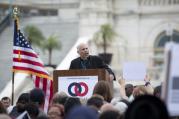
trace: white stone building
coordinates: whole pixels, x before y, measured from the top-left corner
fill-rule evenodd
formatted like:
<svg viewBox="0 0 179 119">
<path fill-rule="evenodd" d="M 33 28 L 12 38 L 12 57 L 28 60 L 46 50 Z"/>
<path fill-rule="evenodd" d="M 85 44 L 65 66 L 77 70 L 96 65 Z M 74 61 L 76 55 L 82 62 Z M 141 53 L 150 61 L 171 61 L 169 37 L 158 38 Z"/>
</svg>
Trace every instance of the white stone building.
<svg viewBox="0 0 179 119">
<path fill-rule="evenodd" d="M 110 52 L 114 53 L 112 64 L 112 67 L 117 71 L 115 72 L 121 71 L 122 66 L 123 62 L 128 61 L 140 61 L 144 62 L 147 66 L 150 73 L 158 77 L 158 72 L 160 72 L 162 67 L 163 61 L 163 49 L 165 42 L 170 40 L 179 41 L 179 0 L 96 0 L 80 0 L 79 19 L 79 26 L 80 30 L 79 32 L 79 36 L 85 36 L 92 35 L 98 29 L 101 24 L 108 23 L 112 24 L 114 28 L 117 32 L 118 36 L 110 49 Z"/>
<path fill-rule="evenodd" d="M 29 5 L 37 7 L 49 8 L 58 9 L 58 17 L 62 20 L 67 20 L 74 19 L 79 21 L 79 37 L 88 36 L 92 36 L 99 28 L 101 24 L 110 23 L 118 34 L 116 38 L 115 42 L 112 42 L 109 51 L 113 53 L 113 59 L 111 64 L 112 68 L 117 72 L 115 73 L 120 73 L 122 69 L 122 64 L 126 61 L 141 61 L 145 63 L 150 73 L 156 76 L 161 69 L 163 62 L 163 49 L 165 42 L 170 40 L 179 41 L 179 0 L 46 0 L 40 1 L 32 0 L 28 0 L 25 2 L 22 0 L 11 0 L 13 4 L 23 4 L 27 3 Z M 7 2 L 6 0 L 2 0 L 2 2 Z"/>
</svg>

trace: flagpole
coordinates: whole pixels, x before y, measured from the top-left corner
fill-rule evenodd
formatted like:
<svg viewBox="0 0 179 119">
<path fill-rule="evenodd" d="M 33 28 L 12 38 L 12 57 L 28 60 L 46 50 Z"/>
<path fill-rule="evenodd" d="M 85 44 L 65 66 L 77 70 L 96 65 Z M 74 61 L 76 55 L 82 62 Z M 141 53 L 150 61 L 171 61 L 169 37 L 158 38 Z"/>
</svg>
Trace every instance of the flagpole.
<svg viewBox="0 0 179 119">
<path fill-rule="evenodd" d="M 12 100 L 11 105 L 13 105 L 14 99 L 14 71 L 12 74 Z"/>
<path fill-rule="evenodd" d="M 17 7 L 14 7 L 13 12 L 13 16 L 14 20 L 15 20 L 17 21 L 13 23 L 16 25 L 17 25 L 18 28 L 18 23 L 15 23 L 18 22 L 18 14 L 19 12 Z M 11 104 L 13 105 L 14 99 L 14 84 L 15 74 L 13 70 L 12 77 L 12 100 Z M 15 29 L 14 28 L 14 30 L 15 30 Z"/>
</svg>

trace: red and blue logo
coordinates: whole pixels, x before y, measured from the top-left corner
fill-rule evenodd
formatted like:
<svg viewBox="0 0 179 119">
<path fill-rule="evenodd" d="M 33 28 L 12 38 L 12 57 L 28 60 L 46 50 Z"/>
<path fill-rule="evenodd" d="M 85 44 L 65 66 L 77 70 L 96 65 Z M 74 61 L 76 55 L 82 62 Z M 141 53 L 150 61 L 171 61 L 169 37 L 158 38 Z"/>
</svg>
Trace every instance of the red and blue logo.
<svg viewBox="0 0 179 119">
<path fill-rule="evenodd" d="M 71 83 L 68 87 L 68 92 L 70 96 L 77 96 L 81 97 L 85 96 L 88 92 L 88 87 L 86 83 L 82 82 L 76 83 L 78 82 L 75 82 Z"/>
</svg>

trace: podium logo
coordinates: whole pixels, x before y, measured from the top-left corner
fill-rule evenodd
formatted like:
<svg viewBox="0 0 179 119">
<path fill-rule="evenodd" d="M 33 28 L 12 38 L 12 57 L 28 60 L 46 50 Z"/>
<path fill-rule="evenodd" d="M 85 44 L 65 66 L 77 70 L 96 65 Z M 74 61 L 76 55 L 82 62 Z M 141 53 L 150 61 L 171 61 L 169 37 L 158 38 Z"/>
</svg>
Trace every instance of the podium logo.
<svg viewBox="0 0 179 119">
<path fill-rule="evenodd" d="M 81 97 L 86 95 L 88 92 L 88 87 L 86 83 L 82 82 L 76 83 L 78 82 L 75 82 L 71 83 L 68 87 L 68 91 L 69 95 L 73 96 L 77 96 Z"/>
</svg>

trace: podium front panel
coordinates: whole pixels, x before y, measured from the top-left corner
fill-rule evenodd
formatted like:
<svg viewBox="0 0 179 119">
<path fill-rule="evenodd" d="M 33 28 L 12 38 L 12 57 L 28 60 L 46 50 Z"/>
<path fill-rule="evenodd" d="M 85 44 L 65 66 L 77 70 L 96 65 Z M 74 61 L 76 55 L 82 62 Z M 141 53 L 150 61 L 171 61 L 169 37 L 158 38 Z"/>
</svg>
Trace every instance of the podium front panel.
<svg viewBox="0 0 179 119">
<path fill-rule="evenodd" d="M 59 77 L 63 77 L 68 76 L 68 77 L 73 76 L 98 76 L 98 80 L 108 80 L 109 76 L 108 72 L 104 69 L 92 69 L 80 70 L 76 70 L 72 69 L 74 70 L 55 70 L 53 73 L 53 87 L 54 89 L 53 90 L 55 94 L 58 90 L 58 79 Z"/>
</svg>

